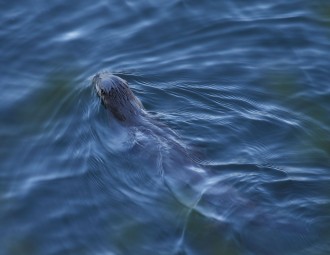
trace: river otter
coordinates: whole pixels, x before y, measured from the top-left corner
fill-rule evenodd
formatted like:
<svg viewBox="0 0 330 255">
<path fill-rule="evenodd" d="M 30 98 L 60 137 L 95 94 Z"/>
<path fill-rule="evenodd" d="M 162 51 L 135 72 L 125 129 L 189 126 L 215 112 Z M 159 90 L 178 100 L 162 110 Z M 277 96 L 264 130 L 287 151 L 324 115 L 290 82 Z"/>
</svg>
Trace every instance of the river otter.
<svg viewBox="0 0 330 255">
<path fill-rule="evenodd" d="M 199 164 L 191 157 L 186 148 L 180 141 L 176 133 L 166 125 L 158 121 L 151 115 L 146 112 L 140 100 L 133 94 L 126 81 L 119 77 L 110 73 L 100 73 L 95 75 L 92 82 L 103 104 L 113 118 L 112 125 L 116 127 L 116 133 L 128 132 L 137 140 L 132 141 L 137 147 L 134 153 L 139 153 L 138 160 L 142 158 L 147 165 L 155 167 L 164 179 L 167 179 L 166 184 L 170 183 L 168 187 L 172 186 L 176 190 L 189 190 L 189 196 L 185 196 L 185 200 L 190 200 L 184 202 L 190 206 L 198 200 L 199 192 L 193 191 L 191 195 L 192 186 L 199 186 L 202 180 L 201 175 L 205 174 L 204 170 L 198 166 Z M 151 159 L 146 162 L 146 158 Z"/>
</svg>

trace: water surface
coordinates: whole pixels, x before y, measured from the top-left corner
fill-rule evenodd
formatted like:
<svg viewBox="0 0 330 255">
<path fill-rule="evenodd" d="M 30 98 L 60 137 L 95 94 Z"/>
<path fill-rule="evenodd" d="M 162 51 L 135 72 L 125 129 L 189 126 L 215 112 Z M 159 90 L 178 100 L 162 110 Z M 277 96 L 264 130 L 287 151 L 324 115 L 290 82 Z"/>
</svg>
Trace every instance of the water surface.
<svg viewBox="0 0 330 255">
<path fill-rule="evenodd" d="M 1 88 L 0 117 L 0 255 L 36 254 L 49 255 L 97 254 L 108 255 L 131 254 L 227 254 L 261 255 L 294 254 L 330 254 L 330 72 L 330 5 L 324 1 L 202 1 L 67 1 L 7 1 L 0 3 Z M 91 84 L 92 76 L 101 70 L 112 72 L 127 80 L 135 94 L 139 97 L 152 118 L 172 129 L 176 134 L 175 142 L 187 149 L 189 156 L 173 145 L 173 139 L 163 134 L 154 135 L 138 128 L 121 131 L 114 129 L 109 115 L 100 102 Z"/>
</svg>

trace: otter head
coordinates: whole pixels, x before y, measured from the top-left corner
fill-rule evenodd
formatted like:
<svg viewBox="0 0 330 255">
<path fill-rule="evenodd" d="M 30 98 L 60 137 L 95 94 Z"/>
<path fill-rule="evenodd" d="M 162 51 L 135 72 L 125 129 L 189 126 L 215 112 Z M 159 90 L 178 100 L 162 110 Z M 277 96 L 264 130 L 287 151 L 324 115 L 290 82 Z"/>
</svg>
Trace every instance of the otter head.
<svg viewBox="0 0 330 255">
<path fill-rule="evenodd" d="M 95 86 L 97 93 L 101 99 L 104 105 L 113 115 L 116 119 L 122 122 L 130 122 L 136 118 L 143 113 L 143 107 L 139 99 L 136 97 L 128 86 L 127 82 L 119 77 L 108 73 L 101 73 L 94 76 L 93 81 L 93 85 Z"/>
</svg>

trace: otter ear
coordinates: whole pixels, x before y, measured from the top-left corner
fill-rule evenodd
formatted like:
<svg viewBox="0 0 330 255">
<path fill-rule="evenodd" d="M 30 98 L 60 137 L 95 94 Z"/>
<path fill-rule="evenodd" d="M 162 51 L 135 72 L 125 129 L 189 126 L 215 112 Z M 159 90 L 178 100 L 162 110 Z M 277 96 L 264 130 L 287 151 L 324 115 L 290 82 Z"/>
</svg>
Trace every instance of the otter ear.
<svg viewBox="0 0 330 255">
<path fill-rule="evenodd" d="M 111 111 L 114 116 L 119 120 L 121 121 L 125 121 L 126 119 L 124 115 L 120 113 L 118 109 L 113 107 L 111 107 Z"/>
</svg>

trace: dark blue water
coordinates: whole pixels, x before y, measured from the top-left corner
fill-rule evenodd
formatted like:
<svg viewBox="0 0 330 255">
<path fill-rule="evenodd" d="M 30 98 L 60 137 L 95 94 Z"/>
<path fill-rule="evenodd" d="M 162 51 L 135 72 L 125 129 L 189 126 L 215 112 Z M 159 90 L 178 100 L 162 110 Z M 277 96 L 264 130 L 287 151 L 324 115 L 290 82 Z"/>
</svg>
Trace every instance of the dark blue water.
<svg viewBox="0 0 330 255">
<path fill-rule="evenodd" d="M 0 255 L 69 255 L 78 254 L 113 255 L 128 254 L 227 255 L 330 254 L 330 6 L 328 1 L 295 0 L 291 1 L 197 1 L 193 0 L 141 1 L 13 1 L 0 2 L 1 101 L 0 109 Z M 113 127 L 113 119 L 101 104 L 91 84 L 92 77 L 99 71 L 113 72 L 127 81 L 150 115 L 164 131 L 155 133 L 153 127 L 118 129 Z M 172 132 L 177 134 L 171 138 L 167 135 Z"/>
</svg>

